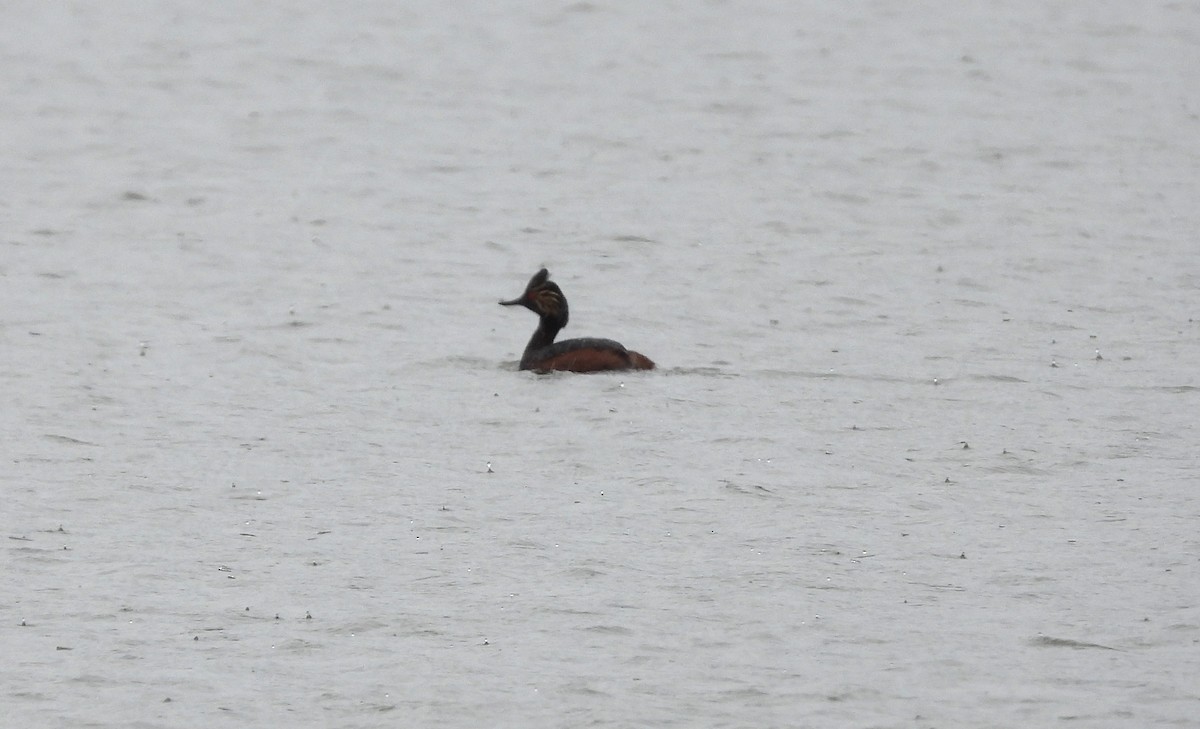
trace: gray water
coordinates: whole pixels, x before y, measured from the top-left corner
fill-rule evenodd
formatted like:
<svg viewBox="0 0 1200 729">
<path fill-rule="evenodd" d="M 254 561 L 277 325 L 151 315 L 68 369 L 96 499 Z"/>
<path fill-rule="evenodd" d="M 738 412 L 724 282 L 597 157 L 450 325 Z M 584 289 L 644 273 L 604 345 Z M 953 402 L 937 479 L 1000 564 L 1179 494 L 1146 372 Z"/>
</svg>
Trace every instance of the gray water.
<svg viewBox="0 0 1200 729">
<path fill-rule="evenodd" d="M 1200 5 L 1171 2 L 1011 2 L 987 3 L 181 3 L 9 3 L 0 30 L 0 361 L 4 580 L 0 582 L 0 703 L 5 727 L 827 727 L 1200 726 L 1200 546 L 1196 415 L 1200 399 Z M 570 335 L 612 337 L 658 361 L 655 373 L 535 376 L 515 369 L 535 317 L 498 306 L 545 264 L 571 300 Z"/>
</svg>

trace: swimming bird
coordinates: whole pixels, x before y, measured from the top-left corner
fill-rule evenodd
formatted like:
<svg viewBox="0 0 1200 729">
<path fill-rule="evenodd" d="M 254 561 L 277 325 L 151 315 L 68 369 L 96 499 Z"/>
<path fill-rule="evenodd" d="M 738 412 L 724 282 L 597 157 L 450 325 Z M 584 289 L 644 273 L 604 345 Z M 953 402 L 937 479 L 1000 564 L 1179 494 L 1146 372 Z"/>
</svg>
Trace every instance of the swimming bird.
<svg viewBox="0 0 1200 729">
<path fill-rule="evenodd" d="M 583 338 L 554 341 L 559 331 L 568 324 L 569 314 L 567 299 L 557 284 L 549 280 L 550 273 L 543 267 L 530 280 L 523 295 L 513 300 L 498 302 L 505 306 L 523 306 L 539 316 L 539 323 L 522 356 L 519 369 L 539 372 L 564 371 L 583 373 L 617 370 L 648 370 L 656 368 L 654 362 L 640 353 L 629 350 L 615 340 L 596 338 Z"/>
</svg>

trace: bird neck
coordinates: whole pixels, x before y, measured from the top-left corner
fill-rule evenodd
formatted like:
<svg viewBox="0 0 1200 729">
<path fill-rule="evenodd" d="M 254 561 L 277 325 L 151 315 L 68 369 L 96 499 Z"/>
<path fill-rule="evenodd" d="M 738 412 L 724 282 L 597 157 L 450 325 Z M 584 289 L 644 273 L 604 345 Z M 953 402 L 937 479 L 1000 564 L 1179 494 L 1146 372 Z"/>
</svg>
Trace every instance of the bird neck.
<svg viewBox="0 0 1200 729">
<path fill-rule="evenodd" d="M 526 358 L 533 353 L 538 351 L 554 343 L 557 333 L 562 329 L 562 324 L 548 317 L 544 316 L 540 318 L 538 326 L 528 343 L 524 353 Z"/>
</svg>

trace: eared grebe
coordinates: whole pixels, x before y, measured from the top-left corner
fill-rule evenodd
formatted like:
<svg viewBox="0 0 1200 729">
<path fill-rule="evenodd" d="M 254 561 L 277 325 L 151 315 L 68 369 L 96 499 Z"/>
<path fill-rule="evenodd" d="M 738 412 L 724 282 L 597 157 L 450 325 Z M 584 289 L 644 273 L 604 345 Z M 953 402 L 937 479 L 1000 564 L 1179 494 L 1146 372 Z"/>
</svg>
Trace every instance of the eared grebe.
<svg viewBox="0 0 1200 729">
<path fill-rule="evenodd" d="M 540 321 L 521 358 L 519 368 L 543 373 L 556 370 L 584 373 L 614 370 L 653 369 L 656 365 L 642 354 L 628 350 L 618 342 L 609 339 L 583 338 L 554 342 L 556 335 L 568 322 L 568 303 L 559 286 L 548 280 L 550 275 L 544 267 L 531 278 L 523 295 L 513 300 L 498 302 L 506 306 L 522 305 L 539 316 Z"/>
</svg>

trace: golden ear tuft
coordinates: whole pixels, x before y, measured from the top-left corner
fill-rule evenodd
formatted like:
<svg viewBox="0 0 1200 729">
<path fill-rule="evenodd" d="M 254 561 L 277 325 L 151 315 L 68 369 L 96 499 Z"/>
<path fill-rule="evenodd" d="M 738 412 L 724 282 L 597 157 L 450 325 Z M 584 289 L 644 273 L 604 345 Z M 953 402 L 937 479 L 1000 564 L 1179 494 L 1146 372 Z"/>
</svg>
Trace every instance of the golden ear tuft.
<svg viewBox="0 0 1200 729">
<path fill-rule="evenodd" d="M 538 291 L 534 298 L 539 309 L 544 312 L 551 314 L 557 313 L 560 308 L 560 297 L 557 292 L 549 289 Z"/>
</svg>

